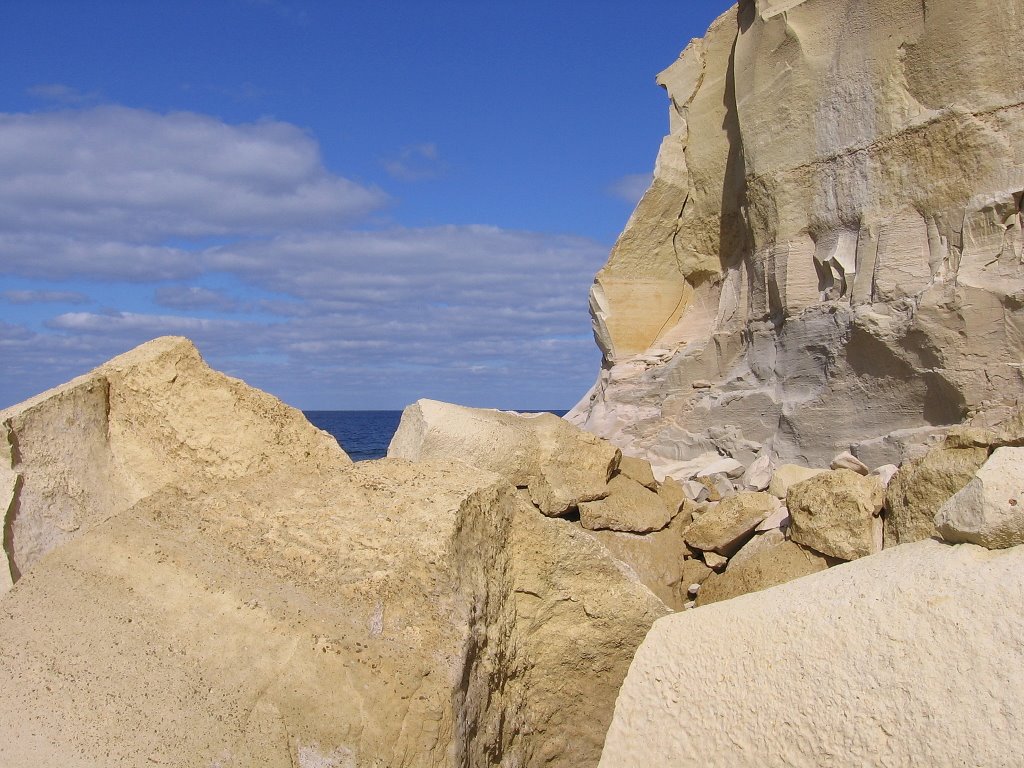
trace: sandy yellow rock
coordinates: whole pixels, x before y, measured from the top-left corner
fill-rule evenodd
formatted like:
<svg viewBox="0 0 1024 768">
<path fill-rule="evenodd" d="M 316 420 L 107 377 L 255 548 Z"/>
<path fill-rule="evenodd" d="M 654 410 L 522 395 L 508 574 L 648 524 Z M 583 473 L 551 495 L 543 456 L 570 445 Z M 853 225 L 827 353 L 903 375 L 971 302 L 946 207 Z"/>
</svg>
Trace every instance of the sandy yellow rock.
<svg viewBox="0 0 1024 768">
<path fill-rule="evenodd" d="M 826 557 L 794 542 L 784 540 L 758 550 L 735 565 L 731 562 L 724 572 L 711 575 L 702 585 L 696 600 L 696 605 L 700 606 L 731 599 L 747 593 L 761 591 L 829 568 L 829 563 Z"/>
<path fill-rule="evenodd" d="M 880 517 L 884 501 L 885 489 L 878 477 L 861 475 L 849 469 L 829 470 L 789 488 L 786 505 L 791 516 L 790 535 L 794 541 L 827 555 L 844 560 L 850 560 L 876 553 L 882 549 L 882 523 Z"/>
<path fill-rule="evenodd" d="M 730 496 L 722 500 L 712 509 L 698 518 L 684 531 L 683 536 L 687 544 L 697 549 L 705 551 L 711 550 L 726 556 L 732 555 L 749 539 L 757 525 L 779 508 L 778 500 L 766 493 L 753 493 L 745 492 Z"/>
<path fill-rule="evenodd" d="M 600 765 L 617 768 L 699 765 L 715 768 L 751 768 L 774 765 L 814 768 L 824 765 L 1011 765 L 1018 761 L 1021 743 L 1016 723 L 1024 708 L 1024 602 L 1019 575 L 1024 567 L 1024 547 L 993 552 L 970 545 L 955 546 L 922 540 L 766 590 L 665 617 L 656 623 L 638 651 L 620 693 Z M 934 713 L 955 724 L 936 739 Z"/>
<path fill-rule="evenodd" d="M 625 475 L 618 475 L 609 482 L 606 498 L 595 501 L 579 503 L 580 521 L 583 527 L 590 530 L 610 530 L 637 533 L 646 533 L 663 530 L 675 516 L 658 495 Z"/>
</svg>

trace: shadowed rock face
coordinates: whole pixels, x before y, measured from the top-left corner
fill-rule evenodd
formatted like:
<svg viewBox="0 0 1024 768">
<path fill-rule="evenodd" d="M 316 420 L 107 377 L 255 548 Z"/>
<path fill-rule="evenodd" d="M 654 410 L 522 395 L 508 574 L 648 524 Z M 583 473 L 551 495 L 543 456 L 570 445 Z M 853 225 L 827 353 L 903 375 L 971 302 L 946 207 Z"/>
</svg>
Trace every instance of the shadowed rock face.
<svg viewBox="0 0 1024 768">
<path fill-rule="evenodd" d="M 670 97 L 670 133 L 662 142 L 651 187 L 631 217 L 591 291 L 595 335 L 605 359 L 597 384 L 569 418 L 658 467 L 709 452 L 771 452 L 783 460 L 821 466 L 848 449 L 870 466 L 897 462 L 928 434 L 980 410 L 997 410 L 1018 398 L 1024 386 L 1024 243 L 1021 208 L 1024 185 L 1024 78 L 1008 77 L 1003 52 L 1024 46 L 1024 21 L 1015 2 L 887 0 L 839 0 L 827 3 L 795 0 L 747 0 L 725 14 L 657 78 Z"/>
<path fill-rule="evenodd" d="M 576 524 L 543 516 L 529 496 L 495 473 L 452 461 L 412 462 L 398 459 L 352 464 L 333 439 L 273 398 L 209 369 L 185 338 L 152 341 L 75 381 L 0 413 L 7 437 L 0 483 L 8 511 L 6 543 L 16 584 L 0 597 L 0 685 L 0 766 L 154 765 L 292 768 L 296 766 L 591 766 L 597 763 L 617 692 L 634 651 L 655 619 L 669 612 L 657 598 Z M 617 449 L 602 447 L 605 464 L 618 461 Z"/>
</svg>

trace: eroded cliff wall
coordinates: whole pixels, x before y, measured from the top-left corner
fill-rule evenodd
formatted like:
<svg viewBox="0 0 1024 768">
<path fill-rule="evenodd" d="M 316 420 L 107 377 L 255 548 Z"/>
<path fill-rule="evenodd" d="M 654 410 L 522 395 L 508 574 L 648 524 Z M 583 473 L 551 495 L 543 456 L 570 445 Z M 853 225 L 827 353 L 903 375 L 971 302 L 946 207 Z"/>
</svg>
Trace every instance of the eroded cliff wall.
<svg viewBox="0 0 1024 768">
<path fill-rule="evenodd" d="M 984 3 L 979 0 L 746 0 L 723 15 L 657 78 L 670 97 L 670 132 L 660 148 L 653 181 L 596 279 L 590 296 L 595 334 L 605 358 L 598 382 L 569 418 L 664 469 L 715 451 L 749 462 L 759 452 L 807 464 L 823 464 L 848 449 L 872 466 L 899 461 L 930 433 L 981 411 L 999 411 L 1024 395 L 1024 241 L 1021 210 L 1024 193 L 1024 83 L 1009 52 L 1024 47 L 1024 10 L 1016 0 Z"/>
</svg>

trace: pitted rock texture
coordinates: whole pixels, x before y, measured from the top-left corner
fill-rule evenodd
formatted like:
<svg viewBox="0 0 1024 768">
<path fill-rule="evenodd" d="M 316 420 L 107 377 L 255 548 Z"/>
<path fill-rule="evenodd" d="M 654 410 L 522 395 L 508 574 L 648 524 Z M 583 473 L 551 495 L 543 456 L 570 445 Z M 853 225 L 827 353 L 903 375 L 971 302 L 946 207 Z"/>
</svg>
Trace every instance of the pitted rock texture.
<svg viewBox="0 0 1024 768">
<path fill-rule="evenodd" d="M 713 451 L 749 463 L 758 452 L 807 466 L 828 466 L 833 456 L 848 450 L 866 465 L 898 464 L 929 436 L 983 409 L 995 410 L 1017 398 L 1024 387 L 1024 218 L 1024 78 L 1007 76 L 1005 51 L 1024 48 L 1024 17 L 1016 1 L 901 0 L 745 0 L 720 18 L 657 78 L 670 95 L 670 131 L 658 154 L 653 183 L 628 222 L 591 291 L 595 335 L 605 357 L 598 381 L 569 417 L 632 455 L 648 458 L 658 471 Z"/>
<path fill-rule="evenodd" d="M 619 696 L 600 764 L 604 768 L 701 765 L 710 768 L 804 767 L 878 765 L 893 766 L 1016 765 L 1023 746 L 1019 724 L 1024 708 L 1024 590 L 1020 577 L 1024 564 L 1024 547 L 993 551 L 931 540 L 908 544 L 759 592 L 669 616 L 656 622 L 635 657 Z"/>
</svg>

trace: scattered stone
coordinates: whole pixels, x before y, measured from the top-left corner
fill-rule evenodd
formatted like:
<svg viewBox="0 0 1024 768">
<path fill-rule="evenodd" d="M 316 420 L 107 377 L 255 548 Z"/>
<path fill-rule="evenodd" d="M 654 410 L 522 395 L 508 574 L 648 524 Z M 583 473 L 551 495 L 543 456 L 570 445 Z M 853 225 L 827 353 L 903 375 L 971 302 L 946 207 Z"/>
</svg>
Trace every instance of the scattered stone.
<svg viewBox="0 0 1024 768">
<path fill-rule="evenodd" d="M 696 600 L 698 606 L 731 599 L 740 595 L 765 589 L 829 568 L 829 559 L 795 542 L 782 540 L 761 549 L 735 566 L 731 563 L 723 573 L 712 574 L 703 584 Z"/>
<path fill-rule="evenodd" d="M 942 538 L 953 543 L 972 543 L 991 549 L 1001 549 L 1024 544 L 1024 448 L 1006 447 L 996 449 L 966 486 L 945 502 L 936 515 L 935 525 Z"/>
<path fill-rule="evenodd" d="M 711 568 L 699 559 L 695 558 L 691 558 L 683 561 L 680 585 L 702 584 L 713 572 Z"/>
<path fill-rule="evenodd" d="M 936 536 L 934 520 L 941 506 L 972 479 L 988 457 L 988 450 L 984 447 L 970 447 L 960 448 L 938 447 L 930 451 L 921 458 L 904 464 L 890 481 L 886 490 L 885 546 L 890 547 Z"/>
<path fill-rule="evenodd" d="M 775 470 L 767 492 L 777 498 L 786 500 L 790 486 L 808 479 L 829 470 L 817 468 L 810 468 L 793 464 L 783 464 Z"/>
<path fill-rule="evenodd" d="M 789 508 L 781 505 L 778 510 L 770 515 L 756 527 L 755 531 L 760 533 L 774 529 L 779 529 L 788 528 L 790 524 Z"/>
<path fill-rule="evenodd" d="M 728 558 L 710 550 L 703 552 L 704 561 L 707 567 L 716 572 L 724 571 L 728 563 Z"/>
<path fill-rule="evenodd" d="M 701 588 L 701 584 L 697 583 L 694 583 L 688 586 L 687 594 L 692 598 L 696 597 L 698 593 Z"/>
<path fill-rule="evenodd" d="M 710 381 L 702 379 L 692 381 L 690 386 L 694 389 L 710 389 L 714 385 Z"/>
<path fill-rule="evenodd" d="M 775 498 L 765 493 L 745 493 L 736 494 L 723 500 L 712 510 L 696 519 L 684 532 L 684 538 L 689 545 L 703 551 L 711 550 L 727 556 L 736 552 L 750 537 L 757 525 L 770 515 L 777 511 L 779 503 Z"/>
<path fill-rule="evenodd" d="M 890 482 L 893 476 L 895 475 L 899 468 L 893 464 L 886 464 L 875 468 L 870 473 L 872 476 L 878 476 L 884 487 L 888 488 Z"/>
<path fill-rule="evenodd" d="M 684 524 L 678 517 L 662 530 L 641 535 L 607 530 L 586 531 L 604 546 L 613 557 L 629 566 L 641 582 L 646 586 L 671 610 L 680 610 L 684 601 L 679 593 L 693 580 L 693 574 L 698 569 L 686 567 L 688 550 L 680 534 Z"/>
<path fill-rule="evenodd" d="M 702 483 L 694 480 L 686 480 L 680 484 L 689 499 L 698 503 L 706 501 L 709 499 L 711 493 L 708 487 Z"/>
<path fill-rule="evenodd" d="M 658 488 L 658 484 L 654 476 L 650 463 L 645 460 L 629 456 L 622 456 L 619 465 L 619 472 L 627 477 L 632 479 L 651 490 L 656 491 Z"/>
<path fill-rule="evenodd" d="M 672 478 L 667 478 L 658 487 L 656 492 L 662 500 L 671 516 L 675 517 L 683 508 L 685 503 L 689 500 L 684 489 L 676 479 Z"/>
<path fill-rule="evenodd" d="M 727 571 L 740 567 L 744 563 L 763 551 L 771 548 L 786 541 L 786 536 L 780 528 L 773 528 L 761 533 L 757 533 L 734 555 L 730 558 Z"/>
<path fill-rule="evenodd" d="M 763 491 L 767 489 L 771 482 L 772 477 L 774 473 L 774 465 L 769 455 L 765 454 L 756 459 L 747 469 L 742 478 L 742 483 L 745 489 L 751 491 Z"/>
<path fill-rule="evenodd" d="M 882 527 L 879 515 L 883 507 L 884 490 L 878 477 L 866 477 L 849 470 L 841 469 L 824 472 L 790 487 L 787 497 L 787 505 L 791 519 L 790 534 L 793 540 L 824 554 L 844 560 L 851 560 L 879 552 L 882 547 Z"/>
<path fill-rule="evenodd" d="M 847 469 L 862 475 L 868 475 L 872 471 L 864 463 L 850 452 L 843 452 L 833 459 L 830 465 L 831 470 Z"/>
<path fill-rule="evenodd" d="M 730 479 L 741 477 L 744 472 L 744 466 L 738 461 L 730 457 L 722 457 L 717 460 L 703 466 L 696 476 L 699 480 L 702 477 L 713 477 L 717 475 L 723 475 Z"/>
<path fill-rule="evenodd" d="M 610 530 L 635 533 L 647 533 L 660 530 L 666 527 L 674 516 L 659 496 L 637 482 L 623 475 L 619 475 L 612 478 L 608 485 L 607 497 L 597 501 L 583 502 L 579 503 L 580 522 L 583 527 L 590 530 Z"/>
</svg>

